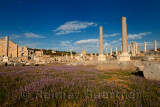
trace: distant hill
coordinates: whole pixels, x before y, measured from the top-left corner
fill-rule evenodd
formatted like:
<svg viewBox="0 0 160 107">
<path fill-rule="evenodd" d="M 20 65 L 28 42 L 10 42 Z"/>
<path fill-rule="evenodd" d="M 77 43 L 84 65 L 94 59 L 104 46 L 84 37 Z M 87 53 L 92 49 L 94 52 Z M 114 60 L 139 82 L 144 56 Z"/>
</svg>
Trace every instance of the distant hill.
<svg viewBox="0 0 160 107">
<path fill-rule="evenodd" d="M 160 48 L 157 48 L 157 51 L 160 51 Z M 149 50 L 152 51 L 154 51 L 154 49 Z"/>
</svg>

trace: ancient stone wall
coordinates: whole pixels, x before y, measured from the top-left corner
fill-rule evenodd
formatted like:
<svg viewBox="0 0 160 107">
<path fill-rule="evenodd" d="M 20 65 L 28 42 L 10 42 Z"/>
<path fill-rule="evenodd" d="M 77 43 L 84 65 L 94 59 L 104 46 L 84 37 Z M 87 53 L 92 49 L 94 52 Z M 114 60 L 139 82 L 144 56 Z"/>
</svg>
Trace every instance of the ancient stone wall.
<svg viewBox="0 0 160 107">
<path fill-rule="evenodd" d="M 23 46 L 19 46 L 18 49 L 18 57 L 25 57 L 23 56 L 28 57 L 28 51 L 27 47 Z"/>
<path fill-rule="evenodd" d="M 11 41 L 9 41 L 8 55 L 10 57 L 17 57 L 18 56 L 17 51 L 18 53 L 18 45 L 15 43 Z"/>
<path fill-rule="evenodd" d="M 35 55 L 38 57 L 42 57 L 43 55 L 43 51 L 35 51 Z"/>
<path fill-rule="evenodd" d="M 4 39 L 0 39 L 0 56 L 5 55 L 5 40 Z"/>
</svg>

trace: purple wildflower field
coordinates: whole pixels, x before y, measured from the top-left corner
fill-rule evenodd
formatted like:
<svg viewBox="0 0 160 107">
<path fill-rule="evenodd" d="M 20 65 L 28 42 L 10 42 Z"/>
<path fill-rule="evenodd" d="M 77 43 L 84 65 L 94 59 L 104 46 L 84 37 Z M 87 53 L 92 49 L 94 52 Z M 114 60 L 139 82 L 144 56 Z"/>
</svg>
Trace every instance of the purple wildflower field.
<svg viewBox="0 0 160 107">
<path fill-rule="evenodd" d="M 84 107 L 88 106 L 93 107 L 100 107 L 125 106 L 136 107 L 143 106 L 151 106 L 156 107 L 160 106 L 160 82 L 154 81 L 150 81 L 140 76 L 135 75 L 135 72 L 111 71 L 100 71 L 96 70 L 93 66 L 76 66 L 55 65 L 50 66 L 14 66 L 0 67 L 0 106 L 4 107 L 9 106 L 53 106 L 57 107 L 62 106 L 68 107 L 66 106 Z"/>
</svg>

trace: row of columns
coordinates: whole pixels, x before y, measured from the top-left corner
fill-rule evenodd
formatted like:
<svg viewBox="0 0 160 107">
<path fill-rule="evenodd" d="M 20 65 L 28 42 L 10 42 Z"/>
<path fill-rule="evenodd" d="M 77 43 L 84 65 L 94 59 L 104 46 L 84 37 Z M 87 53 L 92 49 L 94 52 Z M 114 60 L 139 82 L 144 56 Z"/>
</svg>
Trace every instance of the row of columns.
<svg viewBox="0 0 160 107">
<path fill-rule="evenodd" d="M 135 55 L 140 53 L 140 47 L 137 43 L 133 42 L 132 41 L 131 45 L 129 45 L 127 43 L 127 28 L 126 17 L 122 17 L 122 40 L 121 53 L 123 54 L 119 55 L 119 60 L 123 61 L 127 61 L 130 60 L 130 53 L 129 55 L 130 51 L 130 46 L 131 46 L 132 50 L 131 49 L 132 53 L 131 51 L 132 56 L 136 56 Z M 99 48 L 100 46 L 99 50 L 99 54 L 98 59 L 100 61 L 105 61 L 106 59 L 106 58 L 103 53 L 103 28 L 101 25 L 99 28 Z M 153 50 L 157 51 L 157 44 L 155 39 L 154 45 L 155 43 L 155 49 Z M 146 54 L 146 41 L 144 44 L 144 51 Z M 118 54 L 118 50 L 116 45 L 116 54 Z M 108 57 L 108 51 L 106 47 L 106 54 Z M 112 55 L 112 46 L 111 49 L 110 55 Z M 127 48 L 128 46 L 128 50 Z"/>
<path fill-rule="evenodd" d="M 140 46 L 135 42 L 131 42 L 131 44 L 132 45 L 128 44 L 128 53 L 130 53 L 130 50 L 131 52 L 132 56 L 137 56 L 135 55 L 140 54 Z M 154 51 L 157 51 L 157 43 L 155 39 L 154 44 Z M 145 55 L 147 50 L 146 47 L 146 42 L 144 42 L 144 53 Z M 115 50 L 116 56 L 118 54 L 118 50 L 117 46 L 115 46 Z M 108 50 L 107 49 L 109 48 L 106 48 L 106 54 L 108 57 Z M 111 45 L 110 55 L 112 55 L 112 47 Z M 121 48 L 121 53 L 123 50 L 122 49 L 122 45 Z M 130 45 L 131 47 L 131 49 L 130 49 Z"/>
</svg>

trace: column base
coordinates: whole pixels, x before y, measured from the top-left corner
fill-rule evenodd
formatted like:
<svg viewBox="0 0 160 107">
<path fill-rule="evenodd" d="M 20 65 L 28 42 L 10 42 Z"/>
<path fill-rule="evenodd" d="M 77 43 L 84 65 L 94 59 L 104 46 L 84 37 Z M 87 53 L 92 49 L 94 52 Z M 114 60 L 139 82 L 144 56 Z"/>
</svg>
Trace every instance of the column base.
<svg viewBox="0 0 160 107">
<path fill-rule="evenodd" d="M 90 57 L 89 60 L 93 60 L 93 57 Z"/>
<path fill-rule="evenodd" d="M 127 53 L 121 53 L 123 54 L 119 55 L 119 61 L 129 61 L 130 59 L 130 57 L 131 55 Z"/>
<path fill-rule="evenodd" d="M 3 62 L 8 62 L 9 60 L 10 59 L 6 56 L 3 57 Z"/>
<path fill-rule="evenodd" d="M 106 56 L 102 54 L 103 55 L 99 55 L 98 57 L 98 61 L 106 61 Z"/>
</svg>

